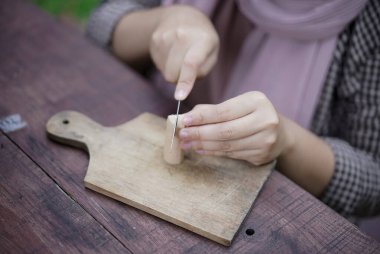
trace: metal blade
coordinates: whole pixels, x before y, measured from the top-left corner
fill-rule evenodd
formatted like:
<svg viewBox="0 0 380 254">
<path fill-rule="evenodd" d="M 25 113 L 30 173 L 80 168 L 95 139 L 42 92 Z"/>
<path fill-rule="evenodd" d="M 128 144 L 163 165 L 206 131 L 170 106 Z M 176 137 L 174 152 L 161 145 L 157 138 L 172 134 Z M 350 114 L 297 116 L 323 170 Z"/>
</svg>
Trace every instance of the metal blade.
<svg viewBox="0 0 380 254">
<path fill-rule="evenodd" d="M 171 143 L 171 150 L 173 145 L 173 144 L 176 130 L 178 122 L 178 116 L 179 112 L 180 104 L 181 101 L 179 100 L 177 105 L 176 120 L 173 132 Z"/>
</svg>

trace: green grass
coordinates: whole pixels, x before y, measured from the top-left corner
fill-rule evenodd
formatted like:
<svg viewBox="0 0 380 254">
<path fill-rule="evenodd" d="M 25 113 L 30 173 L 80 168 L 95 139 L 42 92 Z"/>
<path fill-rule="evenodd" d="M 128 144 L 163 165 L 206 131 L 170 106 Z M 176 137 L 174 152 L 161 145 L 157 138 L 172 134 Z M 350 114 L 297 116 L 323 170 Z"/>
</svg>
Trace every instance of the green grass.
<svg viewBox="0 0 380 254">
<path fill-rule="evenodd" d="M 53 15 L 58 16 L 67 16 L 79 22 L 85 22 L 94 8 L 100 3 L 100 0 L 32 0 L 36 5 L 45 10 Z"/>
</svg>

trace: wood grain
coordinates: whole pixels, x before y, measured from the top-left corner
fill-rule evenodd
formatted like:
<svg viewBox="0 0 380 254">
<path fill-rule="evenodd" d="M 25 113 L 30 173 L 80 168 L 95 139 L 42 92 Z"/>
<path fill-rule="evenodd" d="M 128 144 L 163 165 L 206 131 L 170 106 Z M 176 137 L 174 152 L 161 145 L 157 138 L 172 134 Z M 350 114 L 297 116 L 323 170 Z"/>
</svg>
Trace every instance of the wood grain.
<svg viewBox="0 0 380 254">
<path fill-rule="evenodd" d="M 180 129 L 183 128 L 182 115 L 178 115 L 178 120 L 176 115 L 170 115 L 167 117 L 166 124 L 164 150 L 164 160 L 169 164 L 176 165 L 182 163 L 182 162 L 184 158 L 184 152 L 181 147 L 180 145 L 179 134 Z"/>
<path fill-rule="evenodd" d="M 45 253 L 49 252 L 62 253 L 82 252 L 86 250 L 95 253 L 107 249 L 107 253 L 131 253 L 79 205 L 56 184 L 32 161 L 7 138 L 0 133 L 0 241 L 0 249 L 2 253 Z"/>
<path fill-rule="evenodd" d="M 50 118 L 47 124 L 47 131 L 50 137 L 61 142 L 78 146 L 82 145 L 89 151 L 90 157 L 89 166 L 84 181 L 87 187 L 115 199 L 161 218 L 222 244 L 229 246 L 246 215 L 271 171 L 273 164 L 257 167 L 245 162 L 222 157 L 202 156 L 195 153 L 189 153 L 181 164 L 175 166 L 167 164 L 163 157 L 166 134 L 166 121 L 162 118 L 152 114 L 144 113 L 124 124 L 114 127 L 103 127 L 80 113 L 73 111 L 64 111 L 56 114 Z M 174 126 L 170 123 L 171 131 Z"/>
<path fill-rule="evenodd" d="M 28 124 L 26 128 L 6 135 L 14 142 L 56 183 L 121 243 L 135 253 L 280 253 L 376 253 L 380 248 L 379 243 L 362 233 L 356 227 L 276 171 L 270 176 L 236 236 L 233 245 L 227 248 L 172 224 L 129 206 L 110 199 L 83 187 L 83 180 L 88 164 L 88 158 L 85 152 L 64 147 L 47 139 L 45 132 L 45 123 L 53 113 L 68 109 L 82 112 L 103 125 L 114 126 L 125 122 L 143 112 L 151 112 L 162 116 L 175 112 L 176 102 L 165 98 L 142 78 L 118 62 L 105 51 L 99 49 L 86 40 L 79 32 L 58 22 L 25 1 L 17 0 L 1 0 L 0 6 L 0 118 L 17 112 Z M 12 243 L 25 249 L 29 246 L 26 237 Z M 246 234 L 247 229 L 253 229 L 255 233 L 251 235 Z M 59 230 L 49 229 L 54 234 L 59 234 Z M 46 216 L 46 212 L 39 210 L 40 216 Z M 11 197 L 11 202 L 17 202 L 16 197 Z M 86 248 L 77 252 L 88 252 Z"/>
</svg>

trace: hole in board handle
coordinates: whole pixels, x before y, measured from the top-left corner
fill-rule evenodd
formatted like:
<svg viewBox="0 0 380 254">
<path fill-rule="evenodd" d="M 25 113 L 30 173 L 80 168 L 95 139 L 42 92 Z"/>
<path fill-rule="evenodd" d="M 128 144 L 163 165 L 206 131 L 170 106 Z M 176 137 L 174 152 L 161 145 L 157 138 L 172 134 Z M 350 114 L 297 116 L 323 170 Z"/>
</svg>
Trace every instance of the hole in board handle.
<svg viewBox="0 0 380 254">
<path fill-rule="evenodd" d="M 61 122 L 64 124 L 69 124 L 69 120 L 65 119 Z"/>
<path fill-rule="evenodd" d="M 246 230 L 246 234 L 249 236 L 251 236 L 255 233 L 254 229 L 249 228 L 249 229 Z"/>
</svg>

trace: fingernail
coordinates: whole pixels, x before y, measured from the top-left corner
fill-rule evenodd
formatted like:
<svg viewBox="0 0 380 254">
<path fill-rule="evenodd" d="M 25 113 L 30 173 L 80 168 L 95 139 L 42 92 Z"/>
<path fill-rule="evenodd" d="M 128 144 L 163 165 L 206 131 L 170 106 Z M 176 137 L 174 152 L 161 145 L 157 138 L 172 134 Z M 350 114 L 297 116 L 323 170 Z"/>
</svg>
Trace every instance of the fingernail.
<svg viewBox="0 0 380 254">
<path fill-rule="evenodd" d="M 183 122 L 185 126 L 187 126 L 191 125 L 192 119 L 190 116 L 186 116 L 183 118 Z"/>
<path fill-rule="evenodd" d="M 184 100 L 185 98 L 185 91 L 182 89 L 178 89 L 175 91 L 175 95 L 174 96 L 176 100 Z"/>
<path fill-rule="evenodd" d="M 181 148 L 186 150 L 191 148 L 192 147 L 192 143 L 190 142 L 185 142 L 187 143 L 182 143 L 181 146 Z"/>
<path fill-rule="evenodd" d="M 189 135 L 188 131 L 184 130 L 181 130 L 179 134 L 180 138 L 185 138 L 189 137 Z"/>
</svg>

